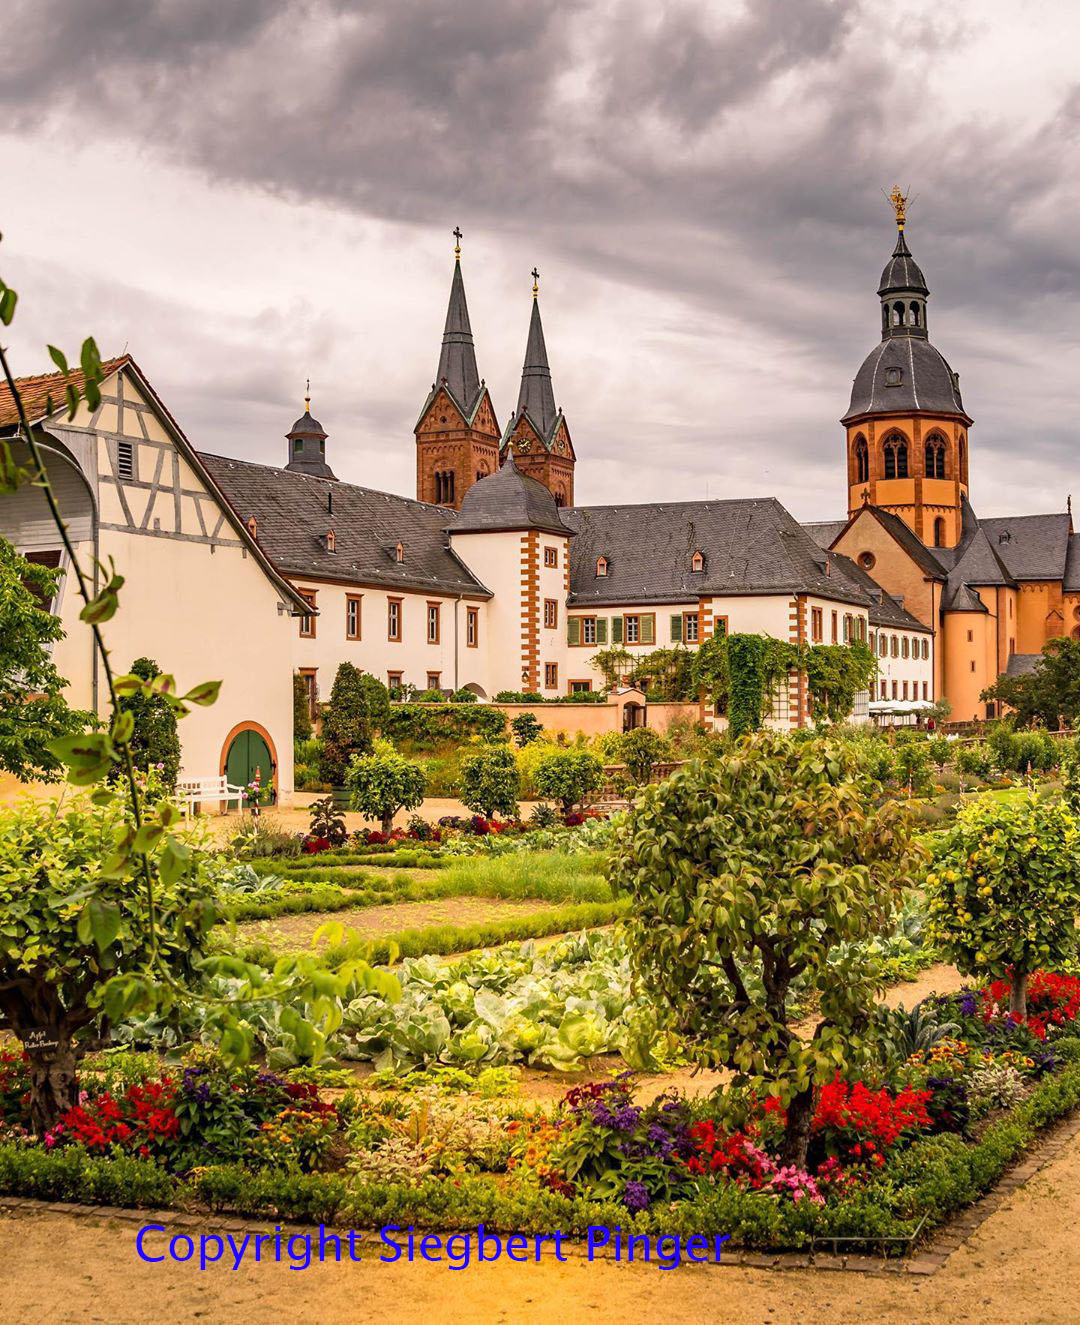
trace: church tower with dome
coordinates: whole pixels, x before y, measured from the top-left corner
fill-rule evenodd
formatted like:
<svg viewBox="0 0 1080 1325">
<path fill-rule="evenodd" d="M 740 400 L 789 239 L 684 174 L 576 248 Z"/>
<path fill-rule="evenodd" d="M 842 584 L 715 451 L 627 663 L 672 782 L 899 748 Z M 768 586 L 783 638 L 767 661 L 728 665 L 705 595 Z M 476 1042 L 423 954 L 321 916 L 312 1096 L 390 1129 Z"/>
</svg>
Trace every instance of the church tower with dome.
<svg viewBox="0 0 1080 1325">
<path fill-rule="evenodd" d="M 849 518 L 867 503 L 899 516 L 926 546 L 954 548 L 963 537 L 963 502 L 968 490 L 968 431 L 973 421 L 963 407 L 957 375 L 929 339 L 927 309 L 929 287 L 905 240 L 906 200 L 896 188 L 889 199 L 895 208 L 898 233 L 895 248 L 883 271 L 878 291 L 881 304 L 881 341 L 864 360 L 854 380 L 849 407 L 841 422 L 846 430 L 847 466 L 847 505 Z"/>
</svg>

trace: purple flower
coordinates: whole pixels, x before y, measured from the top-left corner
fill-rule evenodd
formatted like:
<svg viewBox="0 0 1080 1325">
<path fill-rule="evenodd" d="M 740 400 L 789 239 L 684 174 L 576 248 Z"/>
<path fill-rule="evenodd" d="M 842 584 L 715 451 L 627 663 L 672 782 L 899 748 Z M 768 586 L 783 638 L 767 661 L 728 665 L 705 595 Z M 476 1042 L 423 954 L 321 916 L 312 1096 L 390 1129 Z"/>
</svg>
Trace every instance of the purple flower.
<svg viewBox="0 0 1080 1325">
<path fill-rule="evenodd" d="M 624 1191 L 624 1202 L 628 1210 L 635 1212 L 647 1208 L 649 1204 L 649 1193 L 644 1183 L 636 1180 L 631 1180 L 626 1183 Z"/>
</svg>

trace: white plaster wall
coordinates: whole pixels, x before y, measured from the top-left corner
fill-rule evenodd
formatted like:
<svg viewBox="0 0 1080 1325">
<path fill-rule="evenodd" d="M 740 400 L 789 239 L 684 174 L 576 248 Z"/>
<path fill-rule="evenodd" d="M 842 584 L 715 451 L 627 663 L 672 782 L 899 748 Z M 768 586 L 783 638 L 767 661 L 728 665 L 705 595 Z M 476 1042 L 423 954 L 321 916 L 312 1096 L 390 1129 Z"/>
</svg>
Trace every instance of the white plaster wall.
<svg viewBox="0 0 1080 1325">
<path fill-rule="evenodd" d="M 464 650 L 478 654 L 474 663 L 478 681 L 488 698 L 501 690 L 519 691 L 522 687 L 521 616 L 524 606 L 522 583 L 522 534 L 515 531 L 501 531 L 485 533 L 457 533 L 451 530 L 450 543 L 453 551 L 477 578 L 494 596 L 486 605 L 486 619 L 481 619 L 481 635 L 478 650 Z"/>
<path fill-rule="evenodd" d="M 878 637 L 878 646 L 875 650 L 878 663 L 878 684 L 874 693 L 874 699 L 892 701 L 892 681 L 897 681 L 897 703 L 904 701 L 903 682 L 908 681 L 908 700 L 923 700 L 923 686 L 925 682 L 927 699 L 931 702 L 935 699 L 933 680 L 934 666 L 933 639 L 925 633 L 882 627 L 876 630 Z M 909 658 L 902 657 L 902 647 L 899 655 L 894 658 L 891 651 L 891 642 L 893 635 L 902 643 L 906 637 L 909 648 Z M 880 637 L 890 642 L 887 656 L 880 656 Z M 921 644 L 924 640 L 928 641 L 928 658 L 924 661 L 921 657 Z M 880 684 L 884 680 L 887 692 L 882 696 Z M 911 656 L 917 646 L 920 654 L 918 658 Z"/>
<path fill-rule="evenodd" d="M 466 605 L 479 609 L 481 646 L 485 637 L 486 600 L 458 600 L 454 597 L 432 593 L 420 594 L 367 586 L 333 584 L 325 581 L 292 577 L 297 590 L 316 593 L 315 639 L 301 637 L 299 620 L 292 623 L 292 669 L 315 668 L 319 698 L 328 699 L 338 665 L 347 661 L 386 682 L 388 673 L 401 671 L 404 683 L 425 689 L 428 673 L 439 673 L 441 689 L 457 689 L 471 683 L 485 684 L 486 664 L 482 647 L 474 649 L 466 646 Z M 346 638 L 346 601 L 351 594 L 361 596 L 361 638 L 357 641 Z M 402 625 L 400 642 L 388 638 L 388 599 L 401 598 Z M 428 603 L 440 604 L 440 638 L 437 644 L 427 643 Z"/>
</svg>

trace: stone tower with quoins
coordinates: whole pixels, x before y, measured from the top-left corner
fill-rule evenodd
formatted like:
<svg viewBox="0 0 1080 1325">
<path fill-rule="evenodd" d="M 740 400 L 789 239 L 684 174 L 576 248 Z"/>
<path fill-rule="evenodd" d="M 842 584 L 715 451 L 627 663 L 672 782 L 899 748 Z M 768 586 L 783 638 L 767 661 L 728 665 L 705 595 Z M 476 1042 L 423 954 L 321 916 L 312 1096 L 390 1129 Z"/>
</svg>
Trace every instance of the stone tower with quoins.
<svg viewBox="0 0 1080 1325">
<path fill-rule="evenodd" d="M 416 495 L 418 500 L 459 510 L 465 491 L 480 479 L 494 473 L 499 465 L 500 432 L 488 390 L 478 371 L 462 276 L 459 241 L 455 247 L 455 259 L 450 296 L 436 377 L 415 427 L 417 476 Z"/>
<path fill-rule="evenodd" d="M 878 292 L 881 303 L 881 342 L 864 360 L 854 380 L 849 409 L 841 421 L 846 429 L 848 515 L 853 515 L 866 503 L 899 515 L 927 546 L 956 547 L 963 535 L 962 504 L 968 489 L 968 431 L 973 421 L 963 408 L 958 377 L 928 338 L 927 315 L 928 286 L 904 239 L 904 200 L 896 190 L 892 199 L 897 213 L 898 239 L 884 270 Z"/>
<path fill-rule="evenodd" d="M 568 427 L 562 411 L 556 407 L 538 301 L 538 273 L 534 269 L 533 300 L 527 343 L 517 406 L 503 433 L 501 454 L 504 461 L 512 452 L 519 472 L 542 483 L 552 494 L 558 507 L 574 505 L 573 484 L 576 459 Z"/>
</svg>

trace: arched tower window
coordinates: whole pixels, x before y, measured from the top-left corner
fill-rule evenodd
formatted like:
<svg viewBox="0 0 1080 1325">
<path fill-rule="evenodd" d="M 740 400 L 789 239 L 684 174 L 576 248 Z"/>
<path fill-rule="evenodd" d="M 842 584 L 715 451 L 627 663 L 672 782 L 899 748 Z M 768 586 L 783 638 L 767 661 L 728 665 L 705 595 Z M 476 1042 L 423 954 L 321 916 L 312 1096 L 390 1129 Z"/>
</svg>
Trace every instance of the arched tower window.
<svg viewBox="0 0 1080 1325">
<path fill-rule="evenodd" d="M 855 450 L 856 483 L 866 483 L 869 479 L 869 460 L 867 443 L 864 435 L 860 434 L 856 437 Z"/>
<path fill-rule="evenodd" d="M 961 435 L 958 445 L 959 469 L 959 478 L 961 482 L 967 482 L 967 467 L 966 444 L 965 438 Z"/>
<path fill-rule="evenodd" d="M 883 444 L 884 454 L 884 474 L 886 479 L 897 478 L 905 478 L 909 477 L 908 460 L 908 447 L 906 439 L 900 434 L 894 433 L 887 436 Z"/>
<path fill-rule="evenodd" d="M 893 326 L 900 326 L 904 325 L 905 319 L 905 306 L 902 301 L 898 301 L 893 304 L 893 313 L 892 322 Z"/>
<path fill-rule="evenodd" d="M 944 478 L 946 474 L 946 440 L 940 433 L 934 433 L 926 440 L 925 451 L 924 476 L 928 478 Z"/>
<path fill-rule="evenodd" d="M 912 301 L 909 308 L 910 324 L 917 328 L 920 324 L 920 312 L 918 302 Z"/>
<path fill-rule="evenodd" d="M 561 486 L 557 486 L 553 494 L 556 508 L 563 508 L 566 504 L 566 496 L 565 489 Z"/>
<path fill-rule="evenodd" d="M 934 521 L 933 531 L 935 547 L 943 547 L 945 542 L 945 521 L 943 517 L 937 517 Z"/>
<path fill-rule="evenodd" d="M 597 577 L 606 577 L 608 573 L 608 562 L 605 556 L 601 556 L 597 558 L 596 567 L 596 573 Z"/>
<path fill-rule="evenodd" d="M 696 574 L 704 571 L 704 555 L 699 551 L 695 551 L 692 556 L 691 565 L 691 571 Z"/>
</svg>

